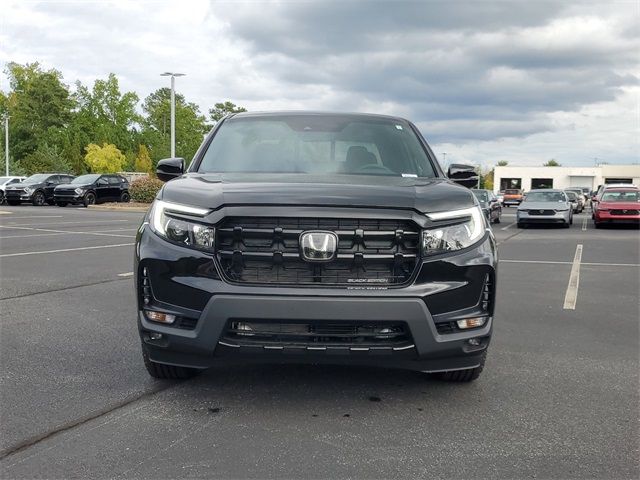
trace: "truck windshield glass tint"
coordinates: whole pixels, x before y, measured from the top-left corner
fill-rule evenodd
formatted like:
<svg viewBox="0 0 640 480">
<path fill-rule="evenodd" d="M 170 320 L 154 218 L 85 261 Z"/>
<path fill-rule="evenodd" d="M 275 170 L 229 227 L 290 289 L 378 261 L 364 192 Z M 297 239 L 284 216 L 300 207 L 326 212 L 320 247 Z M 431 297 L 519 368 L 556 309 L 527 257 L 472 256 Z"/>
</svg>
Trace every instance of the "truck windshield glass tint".
<svg viewBox="0 0 640 480">
<path fill-rule="evenodd" d="M 360 118 L 351 120 L 344 117 L 291 115 L 262 118 L 233 118 L 224 122 L 210 144 L 198 169 L 201 172 L 227 173 L 234 172 L 253 172 L 276 173 L 375 175 L 417 177 L 435 177 L 434 169 L 418 139 L 408 123 L 395 120 L 381 119 L 364 120 Z"/>
</svg>

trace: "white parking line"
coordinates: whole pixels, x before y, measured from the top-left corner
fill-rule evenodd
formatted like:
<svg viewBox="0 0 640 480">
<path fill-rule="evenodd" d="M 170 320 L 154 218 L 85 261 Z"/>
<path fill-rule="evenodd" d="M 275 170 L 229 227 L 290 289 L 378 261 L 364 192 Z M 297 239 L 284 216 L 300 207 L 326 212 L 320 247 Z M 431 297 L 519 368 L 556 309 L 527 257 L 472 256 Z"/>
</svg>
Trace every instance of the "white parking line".
<svg viewBox="0 0 640 480">
<path fill-rule="evenodd" d="M 578 244 L 576 248 L 568 285 L 565 297 L 563 309 L 575 310 L 579 285 L 580 268 L 583 246 L 582 244 Z"/>
<path fill-rule="evenodd" d="M 588 218 L 586 216 L 583 220 L 582 229 L 582 231 L 586 231 L 587 229 L 588 222 Z"/>
<path fill-rule="evenodd" d="M 129 246 L 133 246 L 135 243 L 127 243 L 123 244 L 105 245 L 100 246 L 80 247 L 77 248 L 63 249 L 44 251 L 26 252 L 7 254 L 0 254 L 0 258 L 32 255 L 49 254 L 65 252 L 77 251 L 99 249 L 112 248 Z"/>
<path fill-rule="evenodd" d="M 556 264 L 565 265 L 573 265 L 573 262 L 563 261 L 553 261 L 531 260 L 520 260 L 504 259 L 500 259 L 498 263 L 512 263 L 517 264 L 521 263 L 526 264 L 545 264 L 558 265 Z M 624 263 L 612 263 L 590 262 L 581 262 L 580 265 L 583 266 L 602 266 L 625 267 L 630 267 L 639 268 L 640 264 Z"/>
<path fill-rule="evenodd" d="M 56 236 L 68 234 L 74 234 L 78 232 L 66 231 L 58 231 L 61 233 L 37 233 L 33 234 L 13 235 L 0 236 L 0 240 L 6 239 L 19 238 L 37 237 Z M 137 231 L 137 228 L 130 227 L 128 228 L 121 228 L 103 231 L 87 232 L 84 233 L 98 234 L 103 233 L 122 232 L 127 231 L 133 233 Z"/>
<path fill-rule="evenodd" d="M 63 218 L 63 216 L 61 215 L 48 215 L 44 216 L 33 216 L 15 217 L 11 216 L 11 220 L 23 219 L 42 218 Z"/>
<path fill-rule="evenodd" d="M 127 273 L 121 273 L 117 275 L 120 277 L 128 277 L 133 276 L 133 272 L 125 272 Z"/>
<path fill-rule="evenodd" d="M 103 223 L 126 222 L 139 223 L 139 220 L 135 219 L 127 220 L 124 219 L 120 220 L 105 220 L 89 222 L 85 221 L 66 222 L 46 223 L 41 223 L 43 224 L 38 223 L 39 226 L 46 225 L 54 225 L 77 224 L 88 225 L 94 223 L 102 224 Z M 30 226 L 34 227 L 34 224 L 14 224 L 8 223 L 1 226 L 6 228 L 13 227 L 25 226 L 26 227 Z"/>
<path fill-rule="evenodd" d="M 516 222 L 514 222 L 500 229 L 503 231 L 506 231 L 507 230 L 513 226 L 516 225 Z"/>
<path fill-rule="evenodd" d="M 64 233 L 72 234 L 91 235 L 116 237 L 131 238 L 131 235 L 124 235 L 108 233 L 87 232 L 73 231 L 65 231 L 50 229 L 46 229 L 26 227 L 6 226 L 0 225 L 0 228 L 6 228 L 23 230 L 34 231 L 48 232 L 60 234 L 66 234 Z"/>
</svg>

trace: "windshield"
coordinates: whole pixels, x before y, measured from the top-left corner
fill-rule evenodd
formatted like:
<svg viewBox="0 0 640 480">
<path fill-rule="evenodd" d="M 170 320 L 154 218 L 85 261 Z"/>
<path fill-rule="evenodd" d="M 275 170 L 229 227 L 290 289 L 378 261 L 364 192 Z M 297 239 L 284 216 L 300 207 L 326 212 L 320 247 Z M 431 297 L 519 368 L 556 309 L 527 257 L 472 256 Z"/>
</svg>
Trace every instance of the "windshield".
<svg viewBox="0 0 640 480">
<path fill-rule="evenodd" d="M 23 183 L 28 184 L 35 184 L 44 182 L 44 181 L 52 175 L 49 174 L 34 174 L 23 181 Z"/>
<path fill-rule="evenodd" d="M 569 191 L 565 192 L 570 201 L 574 201 L 578 198 L 576 193 L 571 191 Z"/>
<path fill-rule="evenodd" d="M 489 201 L 488 192 L 487 192 L 483 190 L 472 190 L 473 193 L 480 202 L 485 202 L 485 203 Z"/>
<path fill-rule="evenodd" d="M 418 177 L 435 177 L 434 168 L 420 142 L 408 123 L 400 120 L 372 117 L 337 115 L 280 115 L 276 116 L 232 118 L 224 122 L 210 144 L 197 171 L 218 173 L 237 172 L 372 175 Z"/>
<path fill-rule="evenodd" d="M 87 175 L 82 175 L 78 177 L 77 177 L 70 182 L 72 184 L 79 184 L 83 185 L 90 184 L 94 183 L 100 176 L 99 174 L 85 174 Z"/>
<path fill-rule="evenodd" d="M 614 191 L 612 192 L 605 192 L 602 197 L 602 202 L 640 202 L 640 192 L 636 191 Z"/>
<path fill-rule="evenodd" d="M 566 200 L 564 193 L 551 191 L 549 192 L 531 192 L 527 194 L 525 202 L 565 202 Z"/>
<path fill-rule="evenodd" d="M 13 177 L 0 177 L 0 185 L 2 185 L 9 181 Z"/>
</svg>

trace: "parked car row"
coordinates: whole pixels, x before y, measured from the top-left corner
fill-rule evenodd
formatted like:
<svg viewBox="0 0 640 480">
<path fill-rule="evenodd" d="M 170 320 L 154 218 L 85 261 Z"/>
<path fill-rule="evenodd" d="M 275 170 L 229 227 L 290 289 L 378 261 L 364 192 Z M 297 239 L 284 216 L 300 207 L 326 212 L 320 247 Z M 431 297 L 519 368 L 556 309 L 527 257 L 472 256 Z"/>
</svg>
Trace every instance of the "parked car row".
<svg viewBox="0 0 640 480">
<path fill-rule="evenodd" d="M 115 174 L 89 174 L 76 177 L 66 174 L 46 173 L 32 175 L 26 178 L 22 177 L 0 177 L 4 179 L 8 179 L 2 187 L 2 200 L 11 205 L 18 205 L 22 203 L 30 203 L 36 206 L 47 204 L 63 207 L 69 204 L 80 204 L 87 206 L 98 203 L 109 202 L 130 202 L 129 182 L 122 176 Z"/>
<path fill-rule="evenodd" d="M 518 206 L 516 216 L 517 228 L 523 228 L 531 224 L 559 224 L 568 228 L 573 222 L 573 214 L 582 212 L 588 200 L 582 189 L 571 189 L 562 190 L 554 189 L 538 189 L 527 192 Z M 592 216 L 597 229 L 604 224 L 621 223 L 640 224 L 640 189 L 633 185 L 604 185 L 599 190 L 599 194 L 592 198 Z"/>
</svg>

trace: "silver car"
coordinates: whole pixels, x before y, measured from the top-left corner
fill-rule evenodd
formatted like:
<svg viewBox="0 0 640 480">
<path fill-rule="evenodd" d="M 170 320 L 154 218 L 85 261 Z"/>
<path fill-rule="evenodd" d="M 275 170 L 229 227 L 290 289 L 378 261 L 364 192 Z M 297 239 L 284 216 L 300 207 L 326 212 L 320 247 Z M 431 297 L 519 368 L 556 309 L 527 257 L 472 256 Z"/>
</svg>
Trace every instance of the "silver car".
<svg viewBox="0 0 640 480">
<path fill-rule="evenodd" d="M 530 190 L 518 208 L 516 216 L 517 220 L 517 227 L 522 228 L 529 224 L 560 224 L 567 228 L 573 223 L 573 209 L 571 204 L 564 191 L 551 189 Z"/>
</svg>

